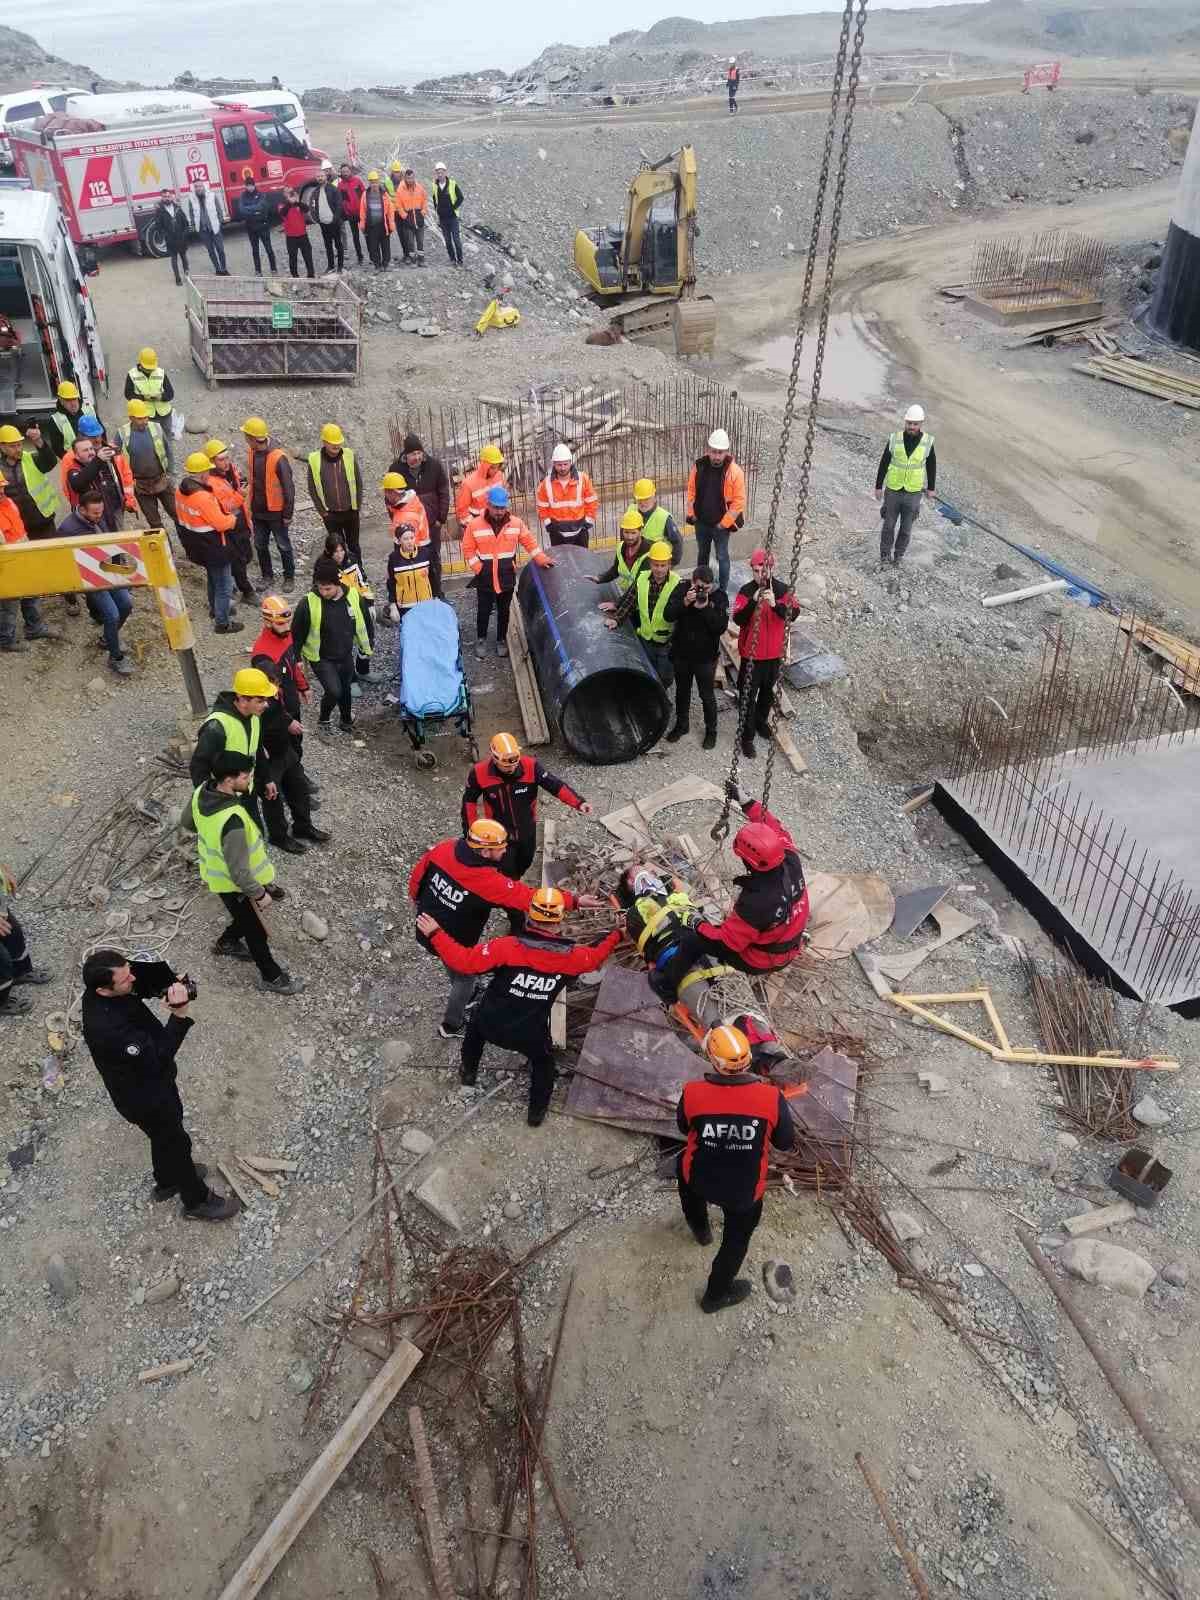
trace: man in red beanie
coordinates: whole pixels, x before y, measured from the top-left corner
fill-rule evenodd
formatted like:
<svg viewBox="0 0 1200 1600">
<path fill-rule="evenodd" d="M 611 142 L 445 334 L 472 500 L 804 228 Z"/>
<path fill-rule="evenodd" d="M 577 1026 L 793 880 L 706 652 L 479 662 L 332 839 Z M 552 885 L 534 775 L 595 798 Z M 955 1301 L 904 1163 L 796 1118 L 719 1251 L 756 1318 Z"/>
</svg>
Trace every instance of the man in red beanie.
<svg viewBox="0 0 1200 1600">
<path fill-rule="evenodd" d="M 774 557 L 759 547 L 750 555 L 751 580 L 740 589 L 733 602 L 730 620 L 739 624 L 738 649 L 740 664 L 738 680 L 739 724 L 743 713 L 742 754 L 748 759 L 755 759 L 754 733 L 769 739 L 771 731 L 769 721 L 776 685 L 787 644 L 788 627 L 798 613 L 799 604 L 785 585 L 774 576 Z"/>
</svg>

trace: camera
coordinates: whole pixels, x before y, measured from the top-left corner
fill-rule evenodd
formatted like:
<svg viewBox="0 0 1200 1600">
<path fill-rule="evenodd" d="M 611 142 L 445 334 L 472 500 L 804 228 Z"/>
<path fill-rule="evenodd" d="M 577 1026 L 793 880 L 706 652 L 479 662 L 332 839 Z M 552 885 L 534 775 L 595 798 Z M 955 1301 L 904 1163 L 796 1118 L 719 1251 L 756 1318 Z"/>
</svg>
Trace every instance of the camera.
<svg viewBox="0 0 1200 1600">
<path fill-rule="evenodd" d="M 182 984 L 186 990 L 189 1002 L 193 1001 L 197 998 L 198 988 L 196 981 L 190 975 L 185 973 L 176 980 Z"/>
</svg>

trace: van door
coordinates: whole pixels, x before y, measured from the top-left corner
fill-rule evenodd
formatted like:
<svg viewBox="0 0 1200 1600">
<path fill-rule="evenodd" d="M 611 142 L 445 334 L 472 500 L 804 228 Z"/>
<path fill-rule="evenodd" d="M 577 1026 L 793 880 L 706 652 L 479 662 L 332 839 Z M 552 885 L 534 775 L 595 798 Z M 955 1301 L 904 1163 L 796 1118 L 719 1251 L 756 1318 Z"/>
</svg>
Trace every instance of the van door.
<svg viewBox="0 0 1200 1600">
<path fill-rule="evenodd" d="M 76 381 L 87 399 L 84 375 L 95 385 L 103 385 L 107 393 L 108 375 L 93 302 L 64 220 L 60 217 L 55 275 L 66 302 L 63 309 L 64 326 L 73 324 L 71 331 L 75 347 L 70 353 L 76 376 Z"/>
<path fill-rule="evenodd" d="M 241 119 L 221 119 L 217 123 L 220 140 L 220 158 L 224 174 L 226 198 L 232 215 L 236 198 L 240 196 L 244 186 L 244 174 L 247 168 L 258 184 L 262 187 L 267 176 L 261 153 L 252 141 L 247 122 Z"/>
</svg>

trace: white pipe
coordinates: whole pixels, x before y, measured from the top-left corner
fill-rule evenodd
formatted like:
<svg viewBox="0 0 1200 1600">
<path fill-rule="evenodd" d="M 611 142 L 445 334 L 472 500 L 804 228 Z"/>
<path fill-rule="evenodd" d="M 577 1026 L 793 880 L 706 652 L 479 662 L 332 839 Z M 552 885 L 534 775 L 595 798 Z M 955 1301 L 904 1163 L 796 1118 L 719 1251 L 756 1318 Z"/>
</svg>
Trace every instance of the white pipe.
<svg viewBox="0 0 1200 1600">
<path fill-rule="evenodd" d="M 986 608 L 1001 606 L 1029 598 L 1065 590 L 1068 586 L 1068 580 L 1060 578 L 1046 581 L 1015 591 L 984 597 L 981 603 Z"/>
</svg>

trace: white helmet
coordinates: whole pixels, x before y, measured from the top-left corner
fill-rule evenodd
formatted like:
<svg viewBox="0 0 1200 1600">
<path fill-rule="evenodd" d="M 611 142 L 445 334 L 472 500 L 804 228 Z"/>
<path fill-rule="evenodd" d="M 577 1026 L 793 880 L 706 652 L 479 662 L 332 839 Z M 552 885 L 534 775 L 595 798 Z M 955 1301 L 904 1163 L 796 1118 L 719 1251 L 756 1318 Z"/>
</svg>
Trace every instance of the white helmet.
<svg viewBox="0 0 1200 1600">
<path fill-rule="evenodd" d="M 736 64 L 736 56 L 731 56 L 729 59 L 729 64 Z"/>
<path fill-rule="evenodd" d="M 729 451 L 731 447 L 729 435 L 724 429 L 717 428 L 708 437 L 708 448 L 714 450 Z"/>
<path fill-rule="evenodd" d="M 327 158 L 322 161 L 321 166 L 321 171 L 332 171 L 334 170 L 332 161 Z"/>
<path fill-rule="evenodd" d="M 567 444 L 561 442 L 555 446 L 552 456 L 552 462 L 556 464 L 561 463 L 572 463 L 574 458 L 571 450 Z"/>
<path fill-rule="evenodd" d="M 439 171 L 444 172 L 447 170 L 446 163 L 439 161 L 435 163 L 434 168 L 435 172 Z"/>
<path fill-rule="evenodd" d="M 905 413 L 905 421 L 921 423 L 925 422 L 925 413 L 923 407 L 918 404 L 912 404 Z"/>
</svg>

